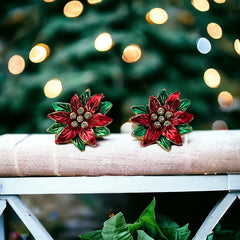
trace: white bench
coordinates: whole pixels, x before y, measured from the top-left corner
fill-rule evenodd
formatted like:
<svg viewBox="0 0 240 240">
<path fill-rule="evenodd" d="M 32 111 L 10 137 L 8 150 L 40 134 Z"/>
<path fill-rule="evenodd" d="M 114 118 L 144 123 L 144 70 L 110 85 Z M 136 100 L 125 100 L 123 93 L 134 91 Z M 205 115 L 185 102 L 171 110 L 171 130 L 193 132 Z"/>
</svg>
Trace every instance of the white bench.
<svg viewBox="0 0 240 240">
<path fill-rule="evenodd" d="M 53 135 L 44 134 L 22 135 L 9 134 L 0 136 L 0 240 L 4 239 L 4 223 L 3 214 L 7 201 L 25 224 L 36 240 L 48 240 L 52 239 L 33 214 L 17 195 L 30 194 L 44 194 L 123 193 L 176 192 L 227 191 L 226 196 L 218 202 L 196 234 L 193 240 L 204 240 L 231 205 L 235 199 L 240 198 L 240 160 L 240 131 L 196 131 L 186 136 L 182 147 L 173 146 L 171 152 L 164 152 L 157 144 L 142 149 L 137 141 L 128 134 L 112 134 L 104 140 L 98 141 L 99 146 L 95 148 L 87 147 L 85 152 L 80 152 L 73 144 L 55 145 Z"/>
</svg>

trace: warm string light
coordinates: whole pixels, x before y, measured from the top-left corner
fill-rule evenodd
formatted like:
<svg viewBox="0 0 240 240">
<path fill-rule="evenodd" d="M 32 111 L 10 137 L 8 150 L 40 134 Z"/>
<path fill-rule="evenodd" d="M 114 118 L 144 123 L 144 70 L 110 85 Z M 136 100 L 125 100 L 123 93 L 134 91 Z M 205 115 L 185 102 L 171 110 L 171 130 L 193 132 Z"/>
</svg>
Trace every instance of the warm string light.
<svg viewBox="0 0 240 240">
<path fill-rule="evenodd" d="M 82 12 L 84 8 L 82 3 L 80 1 L 74 0 L 69 2 L 64 6 L 63 12 L 66 17 L 70 18 L 74 18 L 79 16 Z"/>
<path fill-rule="evenodd" d="M 87 0 L 89 4 L 93 5 L 96 4 L 101 3 L 103 1 L 101 0 Z"/>
<path fill-rule="evenodd" d="M 148 22 L 152 24 L 158 24 L 160 25 L 166 23 L 168 19 L 168 15 L 166 11 L 164 9 L 160 8 L 153 8 L 153 9 L 149 11 L 146 15 L 146 19 L 147 21 Z"/>
<path fill-rule="evenodd" d="M 210 36 L 215 39 L 220 39 L 222 36 L 222 30 L 221 26 L 216 23 L 212 22 L 213 23 L 209 23 L 207 26 L 207 31 L 209 35 Z"/>
<path fill-rule="evenodd" d="M 15 55 L 11 57 L 8 62 L 8 68 L 9 72 L 15 75 L 22 73 L 25 68 L 25 61 L 23 57 L 19 55 Z"/>
<path fill-rule="evenodd" d="M 220 106 L 224 108 L 228 108 L 232 106 L 233 102 L 233 96 L 227 91 L 222 91 L 218 96 L 218 102 Z"/>
<path fill-rule="evenodd" d="M 44 93 L 46 97 L 51 98 L 55 98 L 59 96 L 62 92 L 62 84 L 60 80 L 58 79 L 53 79 L 49 80 L 45 85 L 44 88 Z"/>
<path fill-rule="evenodd" d="M 108 33 L 103 33 L 99 35 L 98 36 L 95 40 L 94 44 L 95 48 L 99 51 L 107 51 L 111 49 L 113 45 L 113 41 L 111 35 Z"/>
<path fill-rule="evenodd" d="M 240 55 L 240 43 L 239 39 L 236 39 L 234 42 L 234 48 L 236 52 L 236 53 Z"/>
<path fill-rule="evenodd" d="M 141 54 L 141 49 L 138 45 L 134 44 L 132 44 L 128 46 L 124 49 L 122 56 L 122 58 L 125 62 L 129 63 L 133 63 L 137 61 L 141 58 L 142 52 Z"/>
<path fill-rule="evenodd" d="M 213 122 L 212 126 L 212 130 L 228 130 L 228 127 L 225 121 L 221 120 L 217 120 Z"/>
<path fill-rule="evenodd" d="M 206 53 L 210 52 L 211 48 L 211 44 L 209 40 L 206 38 L 202 37 L 198 39 L 197 42 L 197 48 L 199 52 L 203 54 L 208 54 Z"/>
<path fill-rule="evenodd" d="M 215 0 L 213 1 L 219 4 L 222 4 L 226 2 L 226 0 Z"/>
<path fill-rule="evenodd" d="M 36 45 L 31 49 L 31 51 L 29 53 L 29 59 L 34 63 L 39 63 L 44 61 L 48 57 L 50 53 L 50 49 L 49 48 L 46 44 L 41 43 Z"/>
<path fill-rule="evenodd" d="M 216 88 L 220 85 L 221 79 L 220 75 L 217 70 L 213 69 L 214 68 L 210 68 L 206 70 L 204 74 L 204 80 L 207 86 L 209 86 L 211 88 Z"/>
<path fill-rule="evenodd" d="M 204 12 L 208 11 L 210 9 L 210 5 L 208 1 L 206 0 L 192 0 L 191 2 L 194 7 L 199 11 Z"/>
<path fill-rule="evenodd" d="M 43 0 L 48 3 L 56 1 L 54 0 Z"/>
</svg>

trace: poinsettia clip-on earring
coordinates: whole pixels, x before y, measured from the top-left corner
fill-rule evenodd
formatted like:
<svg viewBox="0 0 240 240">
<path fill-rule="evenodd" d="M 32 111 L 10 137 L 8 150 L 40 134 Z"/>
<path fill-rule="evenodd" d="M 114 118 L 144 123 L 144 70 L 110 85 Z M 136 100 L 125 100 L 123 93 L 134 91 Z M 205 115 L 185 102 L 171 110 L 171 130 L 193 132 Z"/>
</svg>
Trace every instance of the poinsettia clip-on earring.
<svg viewBox="0 0 240 240">
<path fill-rule="evenodd" d="M 156 97 L 154 96 L 150 96 L 149 105 L 132 106 L 132 110 L 136 116 L 132 117 L 130 120 L 133 124 L 133 129 L 132 136 L 138 139 L 143 147 L 156 143 L 160 145 L 164 150 L 170 151 L 173 144 L 178 145 L 182 145 L 182 139 L 181 135 L 188 133 L 192 131 L 192 127 L 188 123 L 193 120 L 193 115 L 186 112 L 186 111 L 190 104 L 190 100 L 186 99 L 180 100 L 180 92 L 175 92 L 169 95 L 167 93 L 165 89 Z"/>
<path fill-rule="evenodd" d="M 112 108 L 112 103 L 105 101 L 103 102 L 102 100 L 104 96 L 102 93 L 91 96 L 90 88 L 88 89 L 80 95 L 74 94 L 69 105 L 69 103 L 56 102 L 52 104 L 55 111 L 47 115 L 49 118 L 55 121 L 47 130 L 48 132 L 56 134 L 55 141 L 56 144 L 66 143 L 71 142 L 82 151 L 86 150 L 85 149 L 85 145 L 95 146 L 97 145 L 96 138 L 106 136 L 110 134 L 110 130 L 106 126 L 112 122 L 112 118 L 108 117 L 106 114 Z"/>
</svg>

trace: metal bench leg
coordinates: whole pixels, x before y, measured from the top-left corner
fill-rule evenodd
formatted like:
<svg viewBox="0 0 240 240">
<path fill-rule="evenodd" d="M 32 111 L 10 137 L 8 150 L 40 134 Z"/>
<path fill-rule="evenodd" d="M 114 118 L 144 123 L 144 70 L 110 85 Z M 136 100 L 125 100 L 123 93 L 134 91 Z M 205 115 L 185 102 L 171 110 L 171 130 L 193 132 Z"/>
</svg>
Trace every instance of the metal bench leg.
<svg viewBox="0 0 240 240">
<path fill-rule="evenodd" d="M 240 200 L 240 193 L 228 193 L 224 198 L 219 201 L 211 211 L 198 231 L 193 239 L 194 240 L 206 240 L 207 236 L 212 233 L 212 231 L 216 225 L 228 209 L 237 198 L 237 196 Z"/>
<path fill-rule="evenodd" d="M 21 197 L 15 196 L 2 196 L 1 199 L 5 199 L 13 209 L 19 217 L 23 222 L 28 229 L 36 240 L 53 240 L 53 239 L 31 211 L 20 198 Z"/>
</svg>

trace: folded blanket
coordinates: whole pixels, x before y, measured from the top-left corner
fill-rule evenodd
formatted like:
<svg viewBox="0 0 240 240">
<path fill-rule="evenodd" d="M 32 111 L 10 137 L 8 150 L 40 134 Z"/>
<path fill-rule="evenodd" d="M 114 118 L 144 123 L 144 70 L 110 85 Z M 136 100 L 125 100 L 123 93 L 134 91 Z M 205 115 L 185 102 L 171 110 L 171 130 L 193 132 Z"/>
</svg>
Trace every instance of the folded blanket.
<svg viewBox="0 0 240 240">
<path fill-rule="evenodd" d="M 146 147 L 141 147 L 139 142 L 129 134 L 114 134 L 97 141 L 99 146 L 95 147 L 86 146 L 84 153 L 80 151 L 72 144 L 67 144 L 55 145 L 53 134 L 8 134 L 0 136 L 0 176 L 89 176 L 112 175 L 172 175 L 193 174 L 240 173 L 240 130 L 230 130 L 228 131 L 196 131 L 184 136 L 183 146 L 172 146 L 172 150 L 169 152 L 164 151 L 161 147 L 156 144 Z"/>
</svg>

